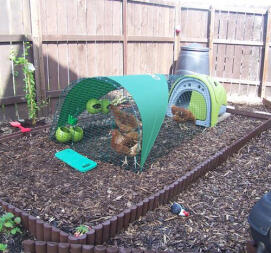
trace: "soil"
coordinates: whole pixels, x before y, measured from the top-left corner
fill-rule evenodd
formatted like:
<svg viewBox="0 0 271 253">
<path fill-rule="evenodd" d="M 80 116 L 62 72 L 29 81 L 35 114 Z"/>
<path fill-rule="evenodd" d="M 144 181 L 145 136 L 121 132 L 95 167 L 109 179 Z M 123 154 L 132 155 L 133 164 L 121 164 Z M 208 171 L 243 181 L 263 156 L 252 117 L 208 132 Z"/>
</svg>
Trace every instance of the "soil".
<svg viewBox="0 0 271 253">
<path fill-rule="evenodd" d="M 105 162 L 98 162 L 98 167 L 86 173 L 79 173 L 54 157 L 54 153 L 68 147 L 54 142 L 49 139 L 49 130 L 43 130 L 38 133 L 31 133 L 21 138 L 0 143 L 0 168 L 1 172 L 0 185 L 0 198 L 54 225 L 67 232 L 73 233 L 76 226 L 83 224 L 93 226 L 117 214 L 126 208 L 138 202 L 152 193 L 163 188 L 165 184 L 169 184 L 217 151 L 236 140 L 261 123 L 261 121 L 241 116 L 231 115 L 231 117 L 220 123 L 216 127 L 203 129 L 192 125 L 188 123 L 181 125 L 180 134 L 170 138 L 170 142 L 174 143 L 181 138 L 182 142 L 168 153 L 154 160 L 149 169 L 142 173 L 135 173 Z M 166 151 L 169 144 L 161 142 L 160 148 Z M 164 153 L 160 149 L 160 154 Z"/>
<path fill-rule="evenodd" d="M 16 253 L 21 253 L 22 251 L 22 241 L 28 239 L 32 239 L 32 236 L 20 226 L 18 227 L 21 229 L 21 233 L 17 233 L 16 235 L 9 235 L 2 233 L 0 233 L 0 243 L 9 245 L 8 246 L 7 249 L 5 252 Z M 0 217 L 5 213 L 1 206 L 0 208 Z"/>
<path fill-rule="evenodd" d="M 108 243 L 119 246 L 149 249 L 150 248 L 162 250 L 176 250 L 186 252 L 245 252 L 245 244 L 250 239 L 249 231 L 248 216 L 252 207 L 264 194 L 270 191 L 271 154 L 270 150 L 271 146 L 271 130 L 268 130 L 259 137 L 251 141 L 238 152 L 215 170 L 208 173 L 202 178 L 193 184 L 185 191 L 176 197 L 176 202 L 184 206 L 190 213 L 190 217 L 182 217 L 175 215 L 170 212 L 170 206 L 162 206 L 154 211 L 149 213 L 139 221 L 137 221 L 130 225 L 127 231 L 120 234 Z"/>
</svg>

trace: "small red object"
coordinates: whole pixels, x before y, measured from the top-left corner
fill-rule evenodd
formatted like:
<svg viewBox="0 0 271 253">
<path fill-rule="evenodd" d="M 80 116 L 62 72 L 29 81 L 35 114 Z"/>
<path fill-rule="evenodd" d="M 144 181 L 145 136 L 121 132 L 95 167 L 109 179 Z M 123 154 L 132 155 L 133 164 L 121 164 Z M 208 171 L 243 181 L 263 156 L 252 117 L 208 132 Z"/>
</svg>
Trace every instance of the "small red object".
<svg viewBox="0 0 271 253">
<path fill-rule="evenodd" d="M 9 122 L 11 126 L 16 127 L 18 127 L 22 133 L 29 132 L 31 131 L 31 128 L 24 128 L 21 124 L 20 122 L 16 121 L 12 122 Z"/>
<path fill-rule="evenodd" d="M 175 30 L 177 34 L 180 33 L 181 30 L 179 25 L 177 25 L 176 28 L 176 30 Z"/>
<path fill-rule="evenodd" d="M 180 213 L 179 212 L 179 216 L 184 216 L 188 217 L 190 215 L 189 212 L 188 212 L 183 209 L 182 209 Z"/>
</svg>

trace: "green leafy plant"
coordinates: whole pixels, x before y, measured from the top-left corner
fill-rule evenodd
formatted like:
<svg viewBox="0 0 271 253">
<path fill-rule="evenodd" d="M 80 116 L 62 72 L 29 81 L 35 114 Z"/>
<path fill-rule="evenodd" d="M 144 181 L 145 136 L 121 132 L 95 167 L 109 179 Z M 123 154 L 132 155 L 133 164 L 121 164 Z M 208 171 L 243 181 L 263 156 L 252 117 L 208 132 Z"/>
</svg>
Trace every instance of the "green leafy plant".
<svg viewBox="0 0 271 253">
<path fill-rule="evenodd" d="M 78 237 L 88 232 L 89 230 L 89 226 L 85 225 L 81 225 L 77 227 L 76 227 L 74 236 L 75 235 L 77 237 Z"/>
<path fill-rule="evenodd" d="M 7 244 L 0 243 L 0 251 L 5 251 L 7 248 Z"/>
<path fill-rule="evenodd" d="M 19 226 L 21 223 L 21 219 L 20 217 L 16 217 L 11 213 L 10 212 L 3 214 L 0 218 L 0 233 L 3 233 L 7 235 L 14 235 L 17 233 L 21 233 Z"/>
<path fill-rule="evenodd" d="M 27 43 L 24 43 L 24 51 L 23 56 L 19 57 L 16 56 L 15 53 L 14 49 L 12 49 L 10 55 L 10 59 L 14 64 L 15 66 L 20 65 L 18 66 L 22 66 L 22 70 L 24 74 L 24 80 L 25 86 L 24 88 L 25 92 L 25 96 L 27 103 L 28 111 L 28 115 L 29 119 L 32 119 L 32 122 L 33 126 L 36 122 L 37 118 L 37 113 L 40 108 L 46 104 L 45 100 L 41 102 L 41 105 L 38 105 L 36 101 L 36 91 L 34 75 L 35 68 L 34 66 L 27 58 L 29 55 L 29 50 L 31 46 L 30 46 L 29 42 L 25 42 Z M 13 75 L 16 77 L 18 76 L 18 71 L 14 71 Z"/>
</svg>

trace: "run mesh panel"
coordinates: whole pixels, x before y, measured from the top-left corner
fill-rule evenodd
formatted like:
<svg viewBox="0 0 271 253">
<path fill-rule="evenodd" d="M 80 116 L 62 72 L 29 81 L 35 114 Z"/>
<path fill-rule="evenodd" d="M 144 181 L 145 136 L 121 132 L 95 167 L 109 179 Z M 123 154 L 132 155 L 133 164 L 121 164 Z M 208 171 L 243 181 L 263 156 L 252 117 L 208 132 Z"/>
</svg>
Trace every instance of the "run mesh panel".
<svg viewBox="0 0 271 253">
<path fill-rule="evenodd" d="M 99 167 L 100 162 L 111 164 L 114 166 L 119 166 L 130 170 L 137 171 L 141 170 L 140 165 L 142 142 L 142 120 L 139 110 L 135 101 L 127 90 L 126 90 L 116 82 L 110 80 L 105 76 L 100 78 L 88 78 L 79 80 L 69 85 L 60 96 L 59 102 L 53 123 L 50 132 L 51 138 L 56 141 L 55 135 L 57 130 L 61 127 L 67 127 L 69 130 L 73 125 L 83 129 L 83 137 L 80 141 L 76 141 L 71 140 L 62 144 L 59 142 L 60 148 L 66 148 L 68 144 L 76 151 L 97 162 Z M 191 122 L 184 122 L 180 124 L 172 120 L 172 117 L 166 117 L 161 127 L 155 142 L 145 163 L 143 169 L 147 169 L 153 165 L 160 161 L 177 147 L 185 144 L 186 141 L 202 131 L 204 129 Z M 117 150 L 112 144 L 112 132 L 116 130 L 123 136 L 126 134 L 121 131 L 111 110 L 104 114 L 100 112 L 95 114 L 89 113 L 86 109 L 86 104 L 90 98 L 89 93 L 92 98 L 101 99 L 107 99 L 112 103 L 116 102 L 118 110 L 125 114 L 132 116 L 136 119 L 137 125 L 133 130 L 136 134 L 137 138 L 126 145 L 130 149 L 136 146 L 136 154 L 128 155 L 119 149 Z M 191 100 L 192 92 L 183 94 L 184 97 L 176 104 L 189 110 L 189 105 L 185 106 L 181 105 L 181 101 Z M 117 100 L 125 94 L 125 99 L 119 101 Z M 172 79 L 169 79 L 167 84 L 171 85 Z M 75 121 L 68 121 L 72 119 Z"/>
</svg>

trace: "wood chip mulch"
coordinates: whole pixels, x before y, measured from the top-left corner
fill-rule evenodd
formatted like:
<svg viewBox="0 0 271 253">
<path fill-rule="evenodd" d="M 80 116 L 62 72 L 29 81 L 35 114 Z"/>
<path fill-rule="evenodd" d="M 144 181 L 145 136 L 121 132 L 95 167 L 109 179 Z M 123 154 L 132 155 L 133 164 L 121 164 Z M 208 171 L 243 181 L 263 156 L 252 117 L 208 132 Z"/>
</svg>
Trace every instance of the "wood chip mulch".
<svg viewBox="0 0 271 253">
<path fill-rule="evenodd" d="M 220 166 L 214 171 L 207 173 L 204 178 L 198 180 L 176 198 L 176 201 L 186 207 L 190 213 L 190 217 L 182 217 L 175 215 L 170 212 L 170 206 L 163 206 L 154 211 L 149 213 L 139 221 L 134 222 L 127 231 L 120 234 L 110 241 L 110 244 L 127 247 L 138 247 L 147 249 L 172 250 L 178 250 L 178 252 L 245 252 L 245 245 L 249 239 L 249 226 L 247 218 L 251 209 L 254 205 L 266 192 L 270 191 L 271 180 L 270 176 L 271 170 L 271 130 L 268 130 L 259 137 L 251 141 L 236 154 Z"/>
<path fill-rule="evenodd" d="M 208 128 L 196 134 L 166 155 L 156 160 L 151 168 L 140 174 L 124 170 L 123 168 L 106 163 L 100 161 L 97 168 L 84 174 L 77 172 L 54 157 L 54 153 L 65 148 L 49 139 L 48 130 L 44 130 L 39 133 L 34 133 L 21 138 L 0 143 L 0 198 L 56 226 L 68 232 L 73 232 L 75 227 L 83 223 L 92 226 L 105 220 L 147 197 L 152 193 L 163 188 L 165 184 L 170 184 L 185 173 L 217 151 L 241 137 L 246 133 L 259 125 L 262 121 L 240 116 L 233 115 L 213 128 Z M 183 132 L 190 126 L 184 126 Z"/>
</svg>

